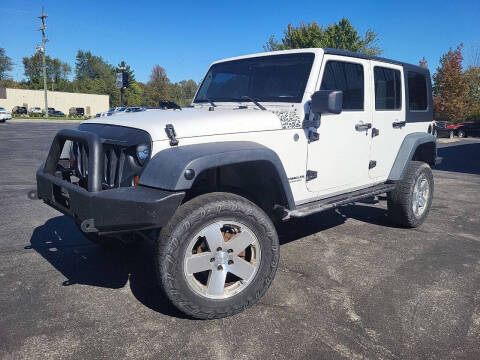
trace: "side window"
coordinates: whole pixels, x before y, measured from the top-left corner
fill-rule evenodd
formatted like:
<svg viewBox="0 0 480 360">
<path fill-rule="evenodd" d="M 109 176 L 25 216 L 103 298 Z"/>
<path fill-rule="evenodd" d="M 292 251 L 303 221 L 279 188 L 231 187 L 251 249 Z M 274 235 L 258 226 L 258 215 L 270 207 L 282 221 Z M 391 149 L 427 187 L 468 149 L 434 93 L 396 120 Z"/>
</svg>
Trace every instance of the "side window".
<svg viewBox="0 0 480 360">
<path fill-rule="evenodd" d="M 423 74 L 411 71 L 408 71 L 408 82 L 409 104 L 409 110 L 427 110 L 427 89 L 426 78 Z"/>
<path fill-rule="evenodd" d="M 401 74 L 399 70 L 375 66 L 374 70 L 375 98 L 375 110 L 397 110 L 401 109 Z"/>
<path fill-rule="evenodd" d="M 321 85 L 321 90 L 339 90 L 343 91 L 343 110 L 364 110 L 364 77 L 363 66 L 360 64 L 338 61 L 328 61 L 326 64 Z"/>
</svg>

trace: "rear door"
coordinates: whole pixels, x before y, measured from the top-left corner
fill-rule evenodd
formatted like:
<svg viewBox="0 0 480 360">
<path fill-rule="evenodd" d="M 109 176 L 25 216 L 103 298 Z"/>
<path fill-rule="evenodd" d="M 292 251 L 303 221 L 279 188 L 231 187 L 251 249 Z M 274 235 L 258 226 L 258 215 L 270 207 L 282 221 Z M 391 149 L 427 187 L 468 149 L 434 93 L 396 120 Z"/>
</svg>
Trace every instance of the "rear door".
<svg viewBox="0 0 480 360">
<path fill-rule="evenodd" d="M 369 174 L 370 178 L 382 181 L 387 178 L 405 135 L 405 94 L 403 82 L 403 68 L 402 66 L 375 61 L 371 61 L 373 100 L 372 138 L 369 167 Z"/>
</svg>

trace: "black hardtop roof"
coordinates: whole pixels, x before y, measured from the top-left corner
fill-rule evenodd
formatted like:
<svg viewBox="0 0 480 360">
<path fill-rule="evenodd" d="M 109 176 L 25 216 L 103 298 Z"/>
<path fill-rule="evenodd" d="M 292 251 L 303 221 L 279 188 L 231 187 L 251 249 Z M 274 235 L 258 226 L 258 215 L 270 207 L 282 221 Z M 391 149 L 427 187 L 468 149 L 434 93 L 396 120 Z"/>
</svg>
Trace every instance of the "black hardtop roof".
<svg viewBox="0 0 480 360">
<path fill-rule="evenodd" d="M 415 65 L 395 60 L 365 54 L 354 52 L 344 50 L 329 48 L 324 48 L 324 53 L 329 54 L 342 56 L 358 58 L 372 60 L 399 65 L 409 69 L 414 70 L 418 72 L 422 72 L 429 73 L 429 69 L 425 68 Z"/>
</svg>

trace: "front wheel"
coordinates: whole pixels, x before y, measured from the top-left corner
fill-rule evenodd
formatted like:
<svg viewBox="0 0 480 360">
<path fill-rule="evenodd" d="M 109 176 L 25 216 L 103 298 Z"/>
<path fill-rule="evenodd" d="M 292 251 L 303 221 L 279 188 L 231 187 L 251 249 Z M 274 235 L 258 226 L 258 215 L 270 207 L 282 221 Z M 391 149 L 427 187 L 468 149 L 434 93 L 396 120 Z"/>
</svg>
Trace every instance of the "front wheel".
<svg viewBox="0 0 480 360">
<path fill-rule="evenodd" d="M 267 215 L 257 206 L 243 197 L 228 193 L 211 193 L 194 198 L 181 206 L 167 225 L 161 232 L 157 242 L 157 272 L 160 283 L 171 302 L 184 313 L 196 318 L 209 319 L 226 317 L 242 311 L 255 303 L 267 290 L 275 275 L 279 259 L 279 243 L 275 227 Z"/>
<path fill-rule="evenodd" d="M 458 137 L 461 138 L 466 138 L 467 136 L 465 131 L 463 130 L 459 130 L 458 133 Z"/>
<path fill-rule="evenodd" d="M 390 219 L 396 224 L 405 227 L 413 228 L 421 225 L 427 216 L 430 209 L 433 197 L 434 185 L 433 175 L 430 166 L 426 163 L 415 161 L 411 161 L 408 167 L 404 178 L 398 182 L 396 188 L 388 194 L 387 199 L 388 214 Z"/>
</svg>

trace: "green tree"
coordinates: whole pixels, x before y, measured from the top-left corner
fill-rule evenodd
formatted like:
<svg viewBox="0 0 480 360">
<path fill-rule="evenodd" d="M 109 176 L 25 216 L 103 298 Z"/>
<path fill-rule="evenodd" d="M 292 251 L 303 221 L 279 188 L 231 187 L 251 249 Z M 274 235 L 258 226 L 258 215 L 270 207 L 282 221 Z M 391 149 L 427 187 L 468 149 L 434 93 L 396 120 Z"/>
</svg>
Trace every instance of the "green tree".
<svg viewBox="0 0 480 360">
<path fill-rule="evenodd" d="M 480 66 L 470 66 L 464 73 L 464 77 L 467 88 L 467 119 L 470 120 L 480 121 Z"/>
<path fill-rule="evenodd" d="M 419 62 L 419 66 L 424 68 L 428 68 L 428 64 L 426 59 L 424 56 Z"/>
<path fill-rule="evenodd" d="M 78 50 L 75 63 L 75 80 L 72 85 L 73 91 L 78 92 L 101 94 L 109 95 L 110 101 L 110 106 L 120 106 L 120 91 L 115 86 L 115 67 L 106 62 L 102 57 L 93 55 L 90 51 Z"/>
<path fill-rule="evenodd" d="M 114 74 L 114 68 L 99 56 L 91 55 L 93 54 L 89 51 L 78 50 L 76 57 L 75 66 L 75 79 L 80 81 L 86 79 L 97 79 L 103 77 L 107 75 Z"/>
<path fill-rule="evenodd" d="M 289 24 L 284 31 L 284 35 L 280 43 L 272 35 L 264 46 L 264 51 L 271 51 L 304 48 L 333 48 L 357 52 L 372 55 L 378 55 L 383 52 L 376 44 L 378 40 L 378 34 L 369 29 L 364 36 L 359 35 L 358 31 L 353 27 L 348 19 L 343 18 L 338 22 L 326 27 L 320 26 L 315 22 L 305 24 L 301 23 L 298 27 Z"/>
<path fill-rule="evenodd" d="M 461 44 L 454 50 L 450 49 L 447 53 L 442 56 L 440 60 L 440 65 L 433 77 L 434 83 L 433 90 L 435 109 L 435 118 L 458 122 L 463 121 L 467 114 L 468 90 L 464 75 L 462 72 L 462 65 L 463 57 L 462 52 L 463 44 Z"/>
<path fill-rule="evenodd" d="M 14 64 L 11 58 L 6 55 L 6 53 L 5 49 L 0 47 L 0 80 L 5 80 L 9 79 L 8 72 L 13 70 L 13 66 Z"/>
<path fill-rule="evenodd" d="M 50 84 L 55 83 L 58 90 L 62 87 L 68 87 L 68 77 L 71 72 L 71 68 L 69 64 L 57 58 L 50 58 L 47 54 L 46 59 L 46 68 L 48 83 Z M 38 89 L 43 88 L 43 73 L 42 56 L 40 53 L 36 53 L 29 57 L 24 57 L 22 61 L 24 66 L 24 74 L 27 79 L 27 86 L 34 89 Z"/>
<path fill-rule="evenodd" d="M 194 80 L 190 79 L 191 80 L 183 80 L 179 82 L 170 85 L 170 98 L 176 103 L 181 106 L 185 106 L 190 104 L 197 90 L 198 86 Z"/>
<path fill-rule="evenodd" d="M 164 68 L 157 64 L 153 68 L 151 73 L 146 92 L 148 105 L 153 106 L 158 106 L 160 100 L 170 100 L 170 81 L 168 77 Z"/>
</svg>

